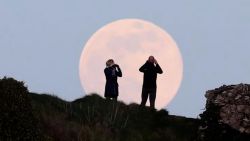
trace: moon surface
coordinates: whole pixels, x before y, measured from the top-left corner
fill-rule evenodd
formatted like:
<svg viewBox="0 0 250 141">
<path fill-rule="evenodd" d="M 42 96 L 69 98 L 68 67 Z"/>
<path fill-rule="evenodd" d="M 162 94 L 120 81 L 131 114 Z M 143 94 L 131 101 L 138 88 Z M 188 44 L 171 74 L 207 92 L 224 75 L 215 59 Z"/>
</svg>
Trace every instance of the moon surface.
<svg viewBox="0 0 250 141">
<path fill-rule="evenodd" d="M 157 82 L 156 107 L 158 109 L 164 108 L 175 96 L 181 84 L 183 73 L 183 63 L 180 51 L 172 38 L 168 33 L 158 26 L 148 21 L 137 19 L 124 19 L 112 22 L 104 26 L 94 33 L 84 46 L 80 59 L 79 70 L 80 80 L 85 94 L 96 93 L 104 97 L 104 91 L 106 79 L 105 78 L 104 70 L 106 66 L 105 64 L 108 59 L 113 59 L 120 67 L 124 76 L 118 78 L 119 88 L 119 93 L 118 100 L 122 101 L 128 104 L 131 103 L 136 103 L 140 104 L 141 100 L 141 93 L 143 81 L 143 73 L 139 72 L 139 68 L 144 64 L 150 55 L 153 55 L 163 70 L 163 74 L 157 74 Z M 149 99 L 146 104 L 149 105 Z"/>
</svg>

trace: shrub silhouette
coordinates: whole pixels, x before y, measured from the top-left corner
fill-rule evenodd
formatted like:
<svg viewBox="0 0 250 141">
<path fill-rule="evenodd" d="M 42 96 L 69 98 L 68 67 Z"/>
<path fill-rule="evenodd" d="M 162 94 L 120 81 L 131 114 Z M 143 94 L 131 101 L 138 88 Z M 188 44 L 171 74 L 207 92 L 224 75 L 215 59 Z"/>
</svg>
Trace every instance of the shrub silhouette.
<svg viewBox="0 0 250 141">
<path fill-rule="evenodd" d="M 23 82 L 10 78 L 3 77 L 0 81 L 0 141 L 25 140 L 37 141 L 41 140 L 48 141 L 130 141 L 204 141 L 218 141 L 223 140 L 234 141 L 249 140 L 249 135 L 240 133 L 226 125 L 219 123 L 219 112 L 220 108 L 212 103 L 207 103 L 205 111 L 200 115 L 201 119 L 188 118 L 179 116 L 171 115 L 164 109 L 157 111 L 146 107 L 142 107 L 134 103 L 127 105 L 118 101 L 107 100 L 96 94 L 88 95 L 82 98 L 77 99 L 71 102 L 65 101 L 55 96 L 47 94 L 43 94 L 29 93 Z"/>
<path fill-rule="evenodd" d="M 33 115 L 30 100 L 28 96 L 28 91 L 27 87 L 25 87 L 23 82 L 21 82 L 17 81 L 12 78 L 8 78 L 4 77 L 3 79 L 0 79 L 0 104 L 1 102 L 0 111 L 0 140 L 40 140 L 42 139 L 40 135 L 39 129 L 36 124 L 37 122 Z"/>
<path fill-rule="evenodd" d="M 118 101 L 107 100 L 95 94 L 89 95 L 70 102 L 65 101 L 55 96 L 47 94 L 43 94 L 29 93 L 23 82 L 17 81 L 11 78 L 4 78 L 0 80 L 0 101 L 2 105 L 0 108 L 0 140 L 27 140 L 78 141 L 154 141 L 193 141 L 196 137 L 196 132 L 199 124 L 199 120 L 177 116 L 169 115 L 168 111 L 164 110 L 157 111 L 146 107 L 141 107 L 136 104 L 131 104 L 127 105 Z"/>
</svg>

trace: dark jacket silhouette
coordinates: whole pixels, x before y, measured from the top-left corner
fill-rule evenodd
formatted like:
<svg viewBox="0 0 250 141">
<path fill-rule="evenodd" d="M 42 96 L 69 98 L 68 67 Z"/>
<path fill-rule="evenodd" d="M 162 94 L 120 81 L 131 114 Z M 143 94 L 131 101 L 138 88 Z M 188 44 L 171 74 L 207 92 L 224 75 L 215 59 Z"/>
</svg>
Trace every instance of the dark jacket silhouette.
<svg viewBox="0 0 250 141">
<path fill-rule="evenodd" d="M 144 64 L 144 65 L 140 67 L 139 71 L 144 73 L 143 82 L 143 88 L 154 88 L 158 87 L 156 85 L 157 73 L 162 74 L 163 72 L 161 68 L 158 64 L 154 65 L 155 64 L 148 61 Z"/>
<path fill-rule="evenodd" d="M 122 73 L 121 70 L 118 65 L 113 65 L 113 66 L 105 68 L 104 71 L 106 78 L 105 92 L 104 96 L 108 98 L 117 98 L 117 97 L 119 94 L 118 90 L 118 86 L 117 77 L 122 77 Z"/>
</svg>

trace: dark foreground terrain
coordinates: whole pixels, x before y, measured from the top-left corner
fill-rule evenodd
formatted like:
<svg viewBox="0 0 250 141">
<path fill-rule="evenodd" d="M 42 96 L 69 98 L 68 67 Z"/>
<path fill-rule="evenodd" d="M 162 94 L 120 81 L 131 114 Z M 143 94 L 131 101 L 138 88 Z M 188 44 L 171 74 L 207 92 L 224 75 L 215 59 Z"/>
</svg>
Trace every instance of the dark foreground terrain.
<svg viewBox="0 0 250 141">
<path fill-rule="evenodd" d="M 0 80 L 0 101 L 1 105 L 0 110 L 0 140 L 28 140 L 63 141 L 194 141 L 219 140 L 223 139 L 236 140 L 227 135 L 227 137 L 221 136 L 217 137 L 217 134 L 221 134 L 221 132 L 203 129 L 204 128 L 209 115 L 206 111 L 202 114 L 203 118 L 199 119 L 186 118 L 181 116 L 169 115 L 167 110 L 162 110 L 156 111 L 146 107 L 141 107 L 136 104 L 127 105 L 121 102 L 112 101 L 106 100 L 99 96 L 94 94 L 77 99 L 71 102 L 65 101 L 55 96 L 43 94 L 30 93 L 23 82 L 17 81 L 12 78 L 4 78 Z M 226 126 L 233 134 L 231 135 L 238 135 L 237 139 L 249 139 L 248 135 L 240 133 Z M 213 122 L 216 126 L 217 122 Z M 223 130 L 228 131 L 224 127 Z M 208 134 L 210 138 L 207 137 Z"/>
</svg>

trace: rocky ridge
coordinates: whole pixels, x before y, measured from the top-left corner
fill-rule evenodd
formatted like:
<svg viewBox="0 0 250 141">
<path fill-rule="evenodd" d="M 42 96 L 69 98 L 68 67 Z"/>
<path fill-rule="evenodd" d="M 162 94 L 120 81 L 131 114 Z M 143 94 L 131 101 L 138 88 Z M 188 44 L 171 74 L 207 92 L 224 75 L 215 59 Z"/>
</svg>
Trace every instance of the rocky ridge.
<svg viewBox="0 0 250 141">
<path fill-rule="evenodd" d="M 213 90 L 210 90 L 206 92 L 205 96 L 207 99 L 207 104 L 206 109 L 208 109 L 213 105 L 219 107 L 219 123 L 223 123 L 228 125 L 234 129 L 235 129 L 241 132 L 241 133 L 245 133 L 250 134 L 250 85 L 248 84 L 240 84 L 236 85 L 230 85 L 228 86 L 224 85 L 220 87 Z"/>
</svg>

